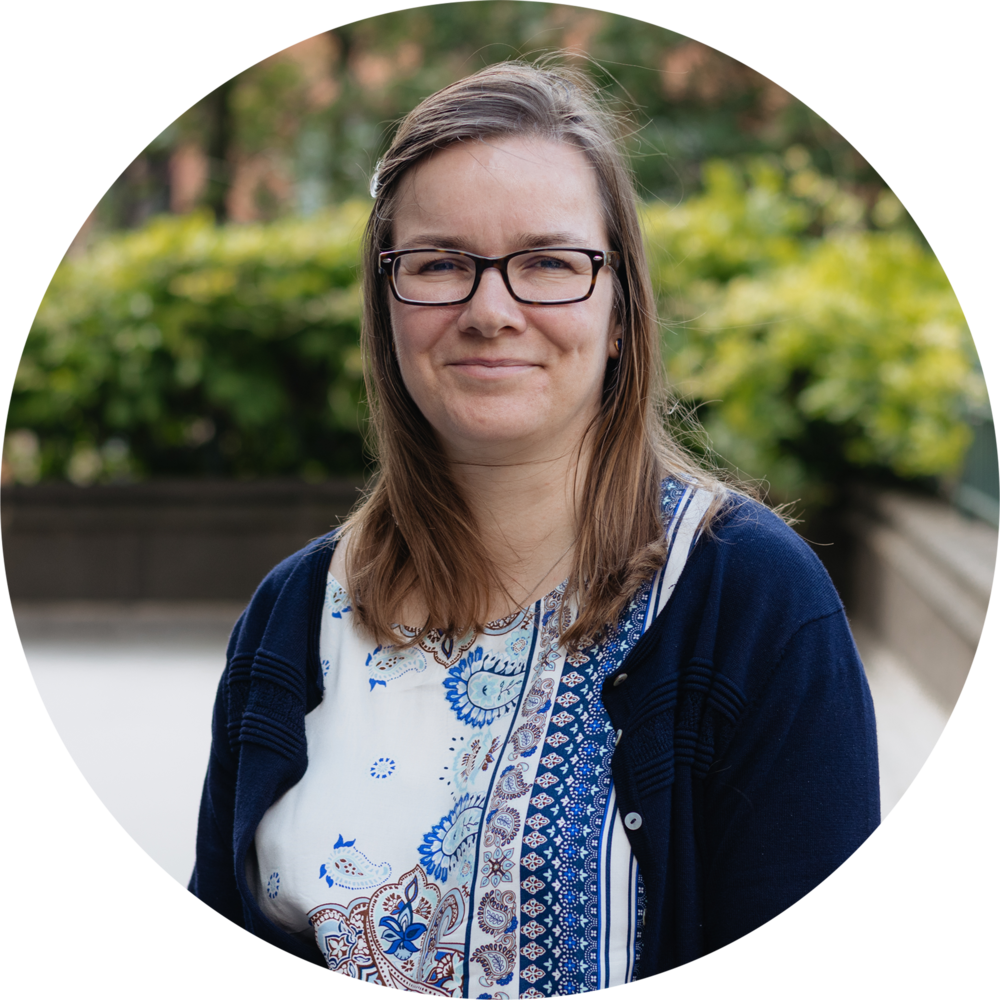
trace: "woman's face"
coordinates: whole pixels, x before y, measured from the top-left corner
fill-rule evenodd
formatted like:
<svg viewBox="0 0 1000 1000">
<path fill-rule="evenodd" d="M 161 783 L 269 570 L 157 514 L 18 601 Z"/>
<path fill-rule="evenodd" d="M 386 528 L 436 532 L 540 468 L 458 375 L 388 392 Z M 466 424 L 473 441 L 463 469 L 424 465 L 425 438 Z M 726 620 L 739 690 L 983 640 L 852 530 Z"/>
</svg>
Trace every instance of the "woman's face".
<svg viewBox="0 0 1000 1000">
<path fill-rule="evenodd" d="M 599 273 L 593 295 L 585 301 L 564 305 L 526 305 L 513 300 L 496 268 L 486 269 L 473 299 L 463 305 L 426 307 L 389 300 L 395 348 L 405 385 L 453 460 L 480 462 L 526 459 L 566 453 L 578 444 L 599 407 L 607 360 L 616 355 L 617 322 L 613 309 L 614 288 L 610 269 L 604 266 Z M 394 224 L 395 249 L 430 247 L 463 250 L 485 256 L 498 256 L 533 247 L 556 246 L 609 250 L 595 172 L 582 152 L 570 145 L 537 137 L 454 144 L 415 167 L 402 181 Z"/>
</svg>

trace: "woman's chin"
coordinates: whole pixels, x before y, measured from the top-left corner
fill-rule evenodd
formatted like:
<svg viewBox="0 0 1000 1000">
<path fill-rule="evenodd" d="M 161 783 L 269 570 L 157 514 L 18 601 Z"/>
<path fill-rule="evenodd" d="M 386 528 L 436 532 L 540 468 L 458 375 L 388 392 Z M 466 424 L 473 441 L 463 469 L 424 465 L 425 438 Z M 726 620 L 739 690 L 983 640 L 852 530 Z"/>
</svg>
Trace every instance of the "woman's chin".
<svg viewBox="0 0 1000 1000">
<path fill-rule="evenodd" d="M 453 460 L 474 462 L 531 460 L 564 454 L 574 449 L 583 437 L 590 420 L 591 413 L 575 410 L 568 416 L 563 408 L 544 405 L 546 397 L 533 394 L 529 398 L 505 399 L 482 397 L 428 417 L 447 453 Z"/>
<path fill-rule="evenodd" d="M 479 420 L 462 424 L 453 423 L 437 431 L 450 457 L 456 461 L 479 463 L 495 460 L 515 459 L 528 456 L 551 447 L 553 436 L 546 425 L 536 418 L 529 421 L 514 423 L 510 421 L 487 421 Z"/>
</svg>

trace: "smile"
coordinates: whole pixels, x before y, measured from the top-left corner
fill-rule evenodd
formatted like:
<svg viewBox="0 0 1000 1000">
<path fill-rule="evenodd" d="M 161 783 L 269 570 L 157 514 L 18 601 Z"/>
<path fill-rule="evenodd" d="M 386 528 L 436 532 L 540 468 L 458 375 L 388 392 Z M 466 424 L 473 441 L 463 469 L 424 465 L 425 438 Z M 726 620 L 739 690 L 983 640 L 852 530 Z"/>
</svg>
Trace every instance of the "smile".
<svg viewBox="0 0 1000 1000">
<path fill-rule="evenodd" d="M 483 378 L 501 378 L 525 372 L 538 366 L 532 362 L 520 359 L 503 359 L 470 358 L 448 363 L 448 367 L 456 368 L 464 374 L 474 377 Z"/>
</svg>

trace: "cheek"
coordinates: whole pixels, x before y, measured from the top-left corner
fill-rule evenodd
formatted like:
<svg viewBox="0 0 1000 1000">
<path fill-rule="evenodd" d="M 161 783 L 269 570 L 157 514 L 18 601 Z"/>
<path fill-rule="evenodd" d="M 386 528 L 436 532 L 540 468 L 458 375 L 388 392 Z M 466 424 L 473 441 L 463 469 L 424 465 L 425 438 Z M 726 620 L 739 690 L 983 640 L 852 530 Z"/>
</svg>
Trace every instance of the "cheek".
<svg viewBox="0 0 1000 1000">
<path fill-rule="evenodd" d="M 391 310 L 391 325 L 394 349 L 401 366 L 408 365 L 415 354 L 419 354 L 425 338 L 420 318 L 396 307 Z"/>
<path fill-rule="evenodd" d="M 419 398 L 422 380 L 420 377 L 419 352 L 415 352 L 412 338 L 394 335 L 394 347 L 398 366 L 405 386 L 415 400 Z"/>
<path fill-rule="evenodd" d="M 606 301 L 594 302 L 592 309 L 582 309 L 574 317 L 567 317 L 567 322 L 561 322 L 555 335 L 564 347 L 575 350 L 579 355 L 598 360 L 606 361 L 609 347 L 617 335 L 617 319 L 611 306 L 611 297 L 606 295 Z M 592 305 L 589 300 L 584 305 Z"/>
<path fill-rule="evenodd" d="M 440 325 L 435 316 L 425 314 L 433 311 L 426 310 L 414 315 L 407 310 L 392 310 L 391 317 L 394 350 L 404 385 L 415 402 L 423 409 L 425 402 L 432 390 L 430 383 L 432 374 L 431 355 L 434 347 L 440 338 Z"/>
<path fill-rule="evenodd" d="M 417 307 L 396 303 L 390 309 L 390 320 L 393 333 L 393 341 L 398 354 L 403 351 L 411 356 L 419 355 L 432 349 L 444 336 L 450 321 L 450 310 L 441 308 Z"/>
</svg>

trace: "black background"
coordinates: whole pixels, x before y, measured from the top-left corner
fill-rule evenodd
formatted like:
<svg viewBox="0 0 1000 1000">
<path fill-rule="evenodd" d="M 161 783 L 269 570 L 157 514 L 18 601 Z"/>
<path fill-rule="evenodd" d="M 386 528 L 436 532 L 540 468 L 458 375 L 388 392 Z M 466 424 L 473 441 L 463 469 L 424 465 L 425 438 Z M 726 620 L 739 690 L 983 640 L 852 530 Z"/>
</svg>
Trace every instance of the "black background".
<svg viewBox="0 0 1000 1000">
<path fill-rule="evenodd" d="M 44 284 L 80 221 L 124 164 L 177 113 L 223 79 L 280 47 L 330 26 L 332 15 L 309 17 L 216 8 L 131 8 L 61 15 L 30 13 L 8 42 L 8 201 L 12 258 L 6 268 L 15 309 L 2 335 L 11 368 Z M 188 897 L 130 842 L 89 793 L 49 726 L 13 646 L 14 712 L 8 712 L 8 899 L 17 942 L 8 951 L 10 965 L 65 986 L 266 987 L 279 975 L 285 983 L 325 974 L 259 944 Z M 945 973 L 951 986 L 972 978 L 983 953 L 991 899 L 987 804 L 997 780 L 979 719 L 986 701 L 983 655 L 948 732 L 914 789 L 867 846 L 823 887 L 773 924 L 725 951 L 670 975 L 665 988 L 738 981 L 746 988 L 896 984 Z M 881 20 L 873 11 L 850 10 L 851 23 L 812 25 L 774 17 L 764 24 L 758 8 L 754 18 L 718 13 L 705 23 L 682 12 L 668 24 L 748 61 L 814 106 L 866 153 L 911 209 L 943 259 L 976 329 L 981 285 L 995 222 L 990 204 L 995 154 L 984 153 L 991 118 L 982 95 L 984 54 L 975 25 L 954 23 L 906 26 Z M 356 984 L 327 977 L 324 989 L 357 990 Z M 993 361 L 980 337 L 988 374 Z"/>
</svg>

